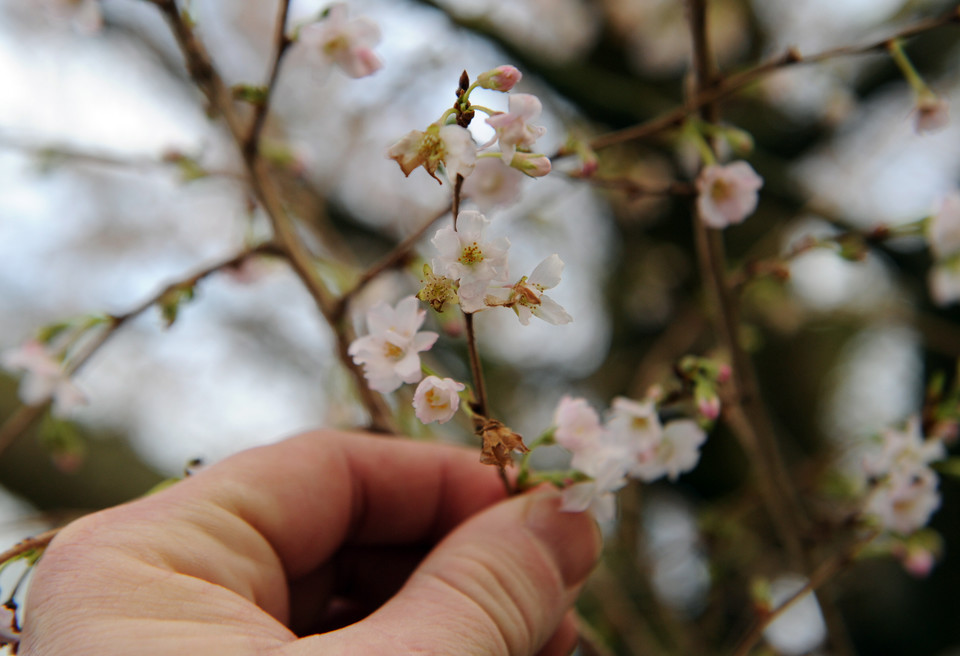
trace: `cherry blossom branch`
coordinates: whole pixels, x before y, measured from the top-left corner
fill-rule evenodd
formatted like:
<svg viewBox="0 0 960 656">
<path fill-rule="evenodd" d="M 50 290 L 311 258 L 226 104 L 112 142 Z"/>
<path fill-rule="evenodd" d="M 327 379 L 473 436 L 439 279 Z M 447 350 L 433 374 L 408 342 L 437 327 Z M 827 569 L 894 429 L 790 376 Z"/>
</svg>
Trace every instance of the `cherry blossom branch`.
<svg viewBox="0 0 960 656">
<path fill-rule="evenodd" d="M 722 231 L 709 229 L 694 211 L 694 227 L 697 256 L 705 286 L 713 306 L 713 321 L 721 343 L 730 356 L 732 375 L 728 384 L 728 393 L 723 406 L 723 417 L 731 427 L 750 456 L 761 495 L 778 536 L 793 565 L 802 569 L 805 561 L 801 540 L 797 531 L 803 516 L 796 494 L 789 482 L 788 475 L 773 439 L 772 426 L 763 409 L 751 362 L 739 342 L 739 313 L 736 301 L 726 283 L 726 257 Z M 716 76 L 707 37 L 705 0 L 690 0 L 689 7 L 697 91 L 712 89 Z M 710 123 L 717 123 L 718 109 L 714 103 L 702 105 L 701 118 Z"/>
<path fill-rule="evenodd" d="M 244 155 L 249 158 L 254 158 L 258 155 L 260 138 L 269 110 L 271 101 L 279 74 L 280 65 L 287 50 L 293 42 L 287 35 L 286 28 L 289 11 L 290 0 L 279 0 L 274 38 L 274 53 L 265 91 L 262 98 L 255 104 L 249 132 L 246 137 L 243 145 Z"/>
<path fill-rule="evenodd" d="M 795 604 L 807 595 L 816 591 L 854 563 L 858 555 L 877 537 L 879 533 L 872 533 L 858 541 L 854 545 L 844 552 L 826 560 L 811 573 L 806 584 L 778 606 L 762 614 L 754 623 L 732 651 L 732 656 L 748 656 L 752 649 L 761 638 L 766 628 Z"/>
<path fill-rule="evenodd" d="M 180 169 L 183 180 L 191 180 L 209 177 L 223 178 L 245 182 L 245 177 L 233 171 L 203 168 L 192 159 L 176 151 L 169 151 L 160 158 L 150 157 L 124 157 L 108 153 L 89 151 L 65 145 L 42 145 L 12 138 L 0 137 L 0 147 L 18 151 L 37 158 L 43 165 L 56 163 L 60 160 L 120 169 L 125 171 L 138 170 L 146 171 L 162 168 Z"/>
<path fill-rule="evenodd" d="M 680 124 L 691 114 L 728 97 L 755 82 L 777 71 L 794 65 L 818 63 L 842 56 L 854 56 L 886 51 L 888 43 L 893 40 L 912 37 L 952 23 L 960 22 L 960 9 L 955 8 L 938 17 L 924 19 L 882 39 L 859 46 L 849 46 L 833 48 L 806 56 L 792 48 L 756 66 L 716 81 L 714 85 L 699 90 L 697 94 L 682 105 L 645 122 L 596 137 L 589 143 L 592 149 L 601 149 L 628 141 L 643 139 Z"/>
<path fill-rule="evenodd" d="M 258 150 L 247 147 L 250 131 L 243 123 L 234 108 L 232 95 L 213 65 L 208 53 L 178 9 L 175 0 L 147 0 L 157 6 L 168 21 L 182 53 L 190 76 L 213 108 L 223 117 L 233 139 L 241 154 L 253 192 L 269 219 L 274 232 L 274 239 L 336 336 L 338 357 L 353 377 L 358 395 L 370 414 L 370 429 L 388 433 L 395 432 L 391 414 L 383 398 L 370 390 L 359 366 L 354 363 L 348 352 L 350 343 L 356 338 L 352 328 L 344 322 L 335 320 L 336 300 L 314 267 L 312 256 L 298 236 L 292 217 L 287 213 L 276 185 L 270 176 L 266 162 L 259 155 Z"/>
<path fill-rule="evenodd" d="M 66 373 L 71 376 L 75 375 L 112 336 L 128 322 L 156 305 L 171 292 L 191 288 L 209 276 L 223 269 L 237 267 L 249 258 L 261 255 L 285 255 L 273 242 L 266 242 L 204 267 L 176 282 L 165 285 L 162 289 L 132 309 L 122 314 L 108 315 L 104 324 L 93 339 L 85 344 L 81 353 L 70 358 L 65 368 Z M 0 455 L 13 443 L 13 441 L 42 416 L 52 402 L 46 401 L 38 404 L 22 406 L 0 426 Z"/>
</svg>

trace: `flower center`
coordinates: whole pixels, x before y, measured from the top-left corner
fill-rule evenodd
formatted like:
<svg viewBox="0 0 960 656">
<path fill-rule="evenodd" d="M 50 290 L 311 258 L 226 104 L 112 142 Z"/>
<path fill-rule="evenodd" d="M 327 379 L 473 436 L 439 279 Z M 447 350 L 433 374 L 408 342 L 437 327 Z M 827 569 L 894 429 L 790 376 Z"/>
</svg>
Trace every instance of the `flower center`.
<svg viewBox="0 0 960 656">
<path fill-rule="evenodd" d="M 459 260 L 460 263 L 466 265 L 473 265 L 483 261 L 483 252 L 480 246 L 475 241 L 472 244 L 463 248 Z"/>
<path fill-rule="evenodd" d="M 385 356 L 393 360 L 397 360 L 404 354 L 404 350 L 400 347 L 390 342 L 385 342 L 384 347 L 384 352 Z"/>
<path fill-rule="evenodd" d="M 732 194 L 732 186 L 724 180 L 715 180 L 710 191 L 710 196 L 714 201 L 721 202 L 730 198 Z"/>
</svg>

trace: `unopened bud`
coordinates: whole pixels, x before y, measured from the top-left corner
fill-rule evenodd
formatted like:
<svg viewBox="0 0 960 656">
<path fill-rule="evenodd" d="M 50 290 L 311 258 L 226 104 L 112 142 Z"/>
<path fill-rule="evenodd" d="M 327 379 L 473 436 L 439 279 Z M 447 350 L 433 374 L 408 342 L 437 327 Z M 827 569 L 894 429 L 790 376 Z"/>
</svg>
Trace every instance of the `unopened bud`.
<svg viewBox="0 0 960 656">
<path fill-rule="evenodd" d="M 535 154 L 523 153 L 517 152 L 509 164 L 514 168 L 531 177 L 541 177 L 550 173 L 552 166 L 549 158 L 541 154 Z"/>
<path fill-rule="evenodd" d="M 521 73 L 516 67 L 508 65 L 502 65 L 478 75 L 477 79 L 477 83 L 481 88 L 494 90 L 504 92 L 508 92 L 519 82 L 522 77 Z"/>
</svg>

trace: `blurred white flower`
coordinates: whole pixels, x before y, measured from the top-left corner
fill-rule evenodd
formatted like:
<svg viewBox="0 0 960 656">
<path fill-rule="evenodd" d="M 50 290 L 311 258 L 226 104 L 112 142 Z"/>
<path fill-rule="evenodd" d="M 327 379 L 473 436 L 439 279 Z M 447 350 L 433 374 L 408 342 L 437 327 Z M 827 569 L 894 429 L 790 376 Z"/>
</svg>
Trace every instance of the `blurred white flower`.
<svg viewBox="0 0 960 656">
<path fill-rule="evenodd" d="M 24 373 L 19 390 L 20 399 L 27 405 L 38 405 L 53 399 L 55 415 L 64 416 L 74 408 L 86 403 L 85 396 L 74 384 L 64 369 L 62 362 L 51 353 L 48 346 L 35 339 L 31 339 L 14 349 L 7 350 L 0 354 L 0 366 L 10 371 Z"/>
<path fill-rule="evenodd" d="M 744 219 L 755 211 L 758 201 L 758 190 L 763 186 L 763 180 L 745 161 L 736 161 L 726 165 L 711 165 L 704 168 L 695 182 L 698 193 L 697 206 L 700 218 L 708 226 L 717 229 L 721 229 L 733 224 L 741 223 Z"/>
<path fill-rule="evenodd" d="M 347 20 L 347 6 L 341 2 L 330 6 L 322 20 L 303 27 L 299 32 L 298 40 L 306 46 L 321 53 L 324 57 L 337 64 L 349 77 L 358 78 L 368 76 L 382 68 L 382 62 L 371 49 L 381 41 L 380 28 L 370 19 L 364 17 Z"/>
<path fill-rule="evenodd" d="M 599 415 L 585 399 L 563 396 L 560 401 L 554 413 L 554 423 L 555 427 L 554 438 L 559 445 L 575 454 L 581 451 L 596 447 L 602 432 L 602 428 Z"/>
<path fill-rule="evenodd" d="M 507 165 L 498 157 L 483 157 L 478 160 L 472 173 L 464 182 L 462 192 L 464 196 L 473 200 L 477 205 L 481 212 L 488 212 L 497 207 L 504 207 L 513 204 L 519 198 L 522 173 L 517 169 Z"/>
<path fill-rule="evenodd" d="M 405 383 L 414 383 L 421 380 L 422 374 L 419 353 L 431 348 L 438 337 L 437 333 L 429 331 L 417 332 L 425 319 L 425 311 L 420 309 L 416 297 L 410 296 L 399 301 L 394 309 L 384 301 L 370 308 L 367 314 L 368 335 L 357 339 L 350 345 L 348 352 L 356 363 L 363 365 L 365 375 L 371 389 L 384 393 L 392 392 Z"/>
<path fill-rule="evenodd" d="M 806 593 L 796 600 L 764 629 L 763 635 L 777 653 L 786 656 L 798 656 L 812 652 L 827 638 L 826 625 L 818 601 L 813 593 Z M 775 609 L 788 601 L 806 586 L 807 579 L 794 575 L 783 575 L 770 582 L 770 601 Z"/>
<path fill-rule="evenodd" d="M 623 445 L 635 456 L 649 451 L 660 442 L 663 429 L 653 401 L 638 402 L 624 397 L 618 397 L 613 400 L 606 427 L 610 441 Z"/>
<path fill-rule="evenodd" d="M 941 259 L 960 251 L 960 190 L 953 190 L 942 198 L 927 222 L 926 229 L 926 236 L 929 247 L 937 259 Z"/>
<path fill-rule="evenodd" d="M 529 94 L 514 94 L 509 97 L 508 112 L 495 114 L 485 120 L 495 131 L 500 144 L 503 162 L 507 165 L 511 163 L 518 147 L 528 147 L 533 145 L 537 139 L 546 132 L 546 128 L 532 125 L 528 122 L 537 118 L 542 110 L 542 104 L 536 96 Z"/>
<path fill-rule="evenodd" d="M 898 468 L 891 471 L 886 476 L 871 493 L 864 508 L 864 513 L 879 521 L 883 528 L 904 535 L 910 534 L 926 525 L 933 513 L 940 506 L 940 496 L 937 490 L 938 479 L 935 473 L 928 467 L 924 466 L 913 469 Z"/>
<path fill-rule="evenodd" d="M 932 300 L 939 306 L 946 306 L 960 301 L 960 258 L 952 258 L 936 263 L 930 270 L 928 276 L 928 286 Z"/>
<path fill-rule="evenodd" d="M 89 35 L 97 33 L 102 29 L 103 21 L 99 0 L 41 0 L 41 5 L 58 20 L 69 21 L 73 28 L 78 32 Z"/>
<path fill-rule="evenodd" d="M 639 461 L 630 469 L 630 475 L 646 482 L 651 482 L 665 475 L 672 481 L 676 480 L 680 474 L 692 470 L 699 462 L 701 445 L 706 441 L 706 432 L 694 421 L 688 419 L 669 421 L 664 427 L 659 441 L 653 448 L 639 456 Z"/>
</svg>

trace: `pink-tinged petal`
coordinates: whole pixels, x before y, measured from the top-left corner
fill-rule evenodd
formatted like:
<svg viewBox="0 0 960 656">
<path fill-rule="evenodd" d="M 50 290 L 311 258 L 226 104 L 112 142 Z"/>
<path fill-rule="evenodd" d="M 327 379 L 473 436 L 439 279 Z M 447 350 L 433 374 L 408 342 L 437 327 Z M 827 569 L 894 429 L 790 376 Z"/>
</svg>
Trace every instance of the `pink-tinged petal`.
<svg viewBox="0 0 960 656">
<path fill-rule="evenodd" d="M 396 328 L 398 332 L 409 337 L 421 326 L 425 318 L 425 311 L 420 308 L 420 304 L 418 300 L 415 296 L 408 296 L 399 301 L 396 306 Z"/>
<path fill-rule="evenodd" d="M 439 337 L 438 333 L 430 331 L 424 331 L 416 334 L 413 338 L 411 350 L 416 353 L 428 350 L 433 346 Z"/>
<path fill-rule="evenodd" d="M 540 319 L 554 325 L 564 325 L 573 321 L 572 317 L 567 313 L 563 307 L 547 296 L 540 297 L 540 304 L 531 307 L 531 312 Z"/>
<path fill-rule="evenodd" d="M 415 352 L 411 351 L 402 359 L 395 364 L 394 369 L 397 376 L 406 383 L 414 383 L 419 381 L 422 377 L 422 370 L 419 355 Z"/>
<path fill-rule="evenodd" d="M 503 207 L 513 204 L 519 196 L 522 177 L 520 171 L 504 164 L 500 158 L 485 157 L 477 161 L 474 171 L 465 181 L 462 191 L 465 197 L 471 198 L 482 211 L 488 211 L 496 207 Z"/>
<path fill-rule="evenodd" d="M 460 402 L 458 392 L 466 389 L 464 385 L 449 378 L 441 379 L 433 375 L 425 377 L 418 386 L 414 395 L 413 404 L 416 415 L 420 421 L 426 424 L 436 421 L 442 424 L 453 418 L 459 408 Z"/>
<path fill-rule="evenodd" d="M 457 231 L 462 241 L 482 241 L 483 233 L 490 222 L 484 215 L 477 211 L 469 210 L 464 210 L 459 213 L 457 220 Z"/>
<path fill-rule="evenodd" d="M 455 259 L 459 257 L 461 246 L 460 237 L 457 232 L 450 226 L 439 229 L 431 240 L 431 242 L 443 257 Z M 435 270 L 445 268 L 434 265 Z"/>
<path fill-rule="evenodd" d="M 379 57 L 369 48 L 357 48 L 348 52 L 342 52 L 335 56 L 335 61 L 344 71 L 350 77 L 357 79 L 371 75 L 381 69 L 383 65 Z"/>
<path fill-rule="evenodd" d="M 927 238 L 930 248 L 938 259 L 944 258 L 960 251 L 960 191 L 953 190 L 942 198 L 928 222 L 927 227 Z"/>
<path fill-rule="evenodd" d="M 367 310 L 367 325 L 368 329 L 371 334 L 380 334 L 392 329 L 396 322 L 396 314 L 393 308 L 384 301 L 381 301 Z"/>
<path fill-rule="evenodd" d="M 358 48 L 369 48 L 375 46 L 380 42 L 382 37 L 380 28 L 375 22 L 368 18 L 364 17 L 358 17 L 346 25 L 346 32 L 351 42 Z"/>
<path fill-rule="evenodd" d="M 542 111 L 542 104 L 538 97 L 532 94 L 521 94 L 512 94 L 509 99 L 509 113 L 517 115 L 526 120 L 534 119 L 539 116 Z"/>
</svg>

